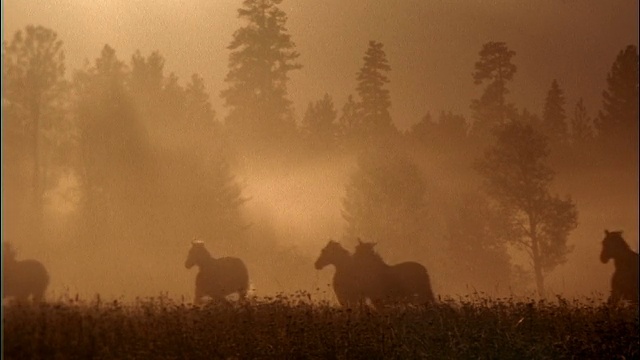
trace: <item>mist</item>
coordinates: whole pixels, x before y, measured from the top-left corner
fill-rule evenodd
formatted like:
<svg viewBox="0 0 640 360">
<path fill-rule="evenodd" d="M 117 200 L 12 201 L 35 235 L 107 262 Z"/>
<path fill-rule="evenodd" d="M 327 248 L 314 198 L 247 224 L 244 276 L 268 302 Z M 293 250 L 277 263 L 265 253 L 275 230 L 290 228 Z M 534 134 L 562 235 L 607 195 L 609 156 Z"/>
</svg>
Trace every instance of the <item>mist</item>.
<svg viewBox="0 0 640 360">
<path fill-rule="evenodd" d="M 306 291 L 316 300 L 335 301 L 330 285 L 334 269 L 314 270 L 313 263 L 329 240 L 336 240 L 352 252 L 359 240 L 376 242 L 376 251 L 390 264 L 416 260 L 427 268 L 437 296 L 468 296 L 479 292 L 493 296 L 530 296 L 537 289 L 528 251 L 515 245 L 517 237 L 505 222 L 526 218 L 492 190 L 490 150 L 500 150 L 500 131 L 521 123 L 536 135 L 509 152 L 544 153 L 534 162 L 553 174 L 540 192 L 563 200 L 577 211 L 577 221 L 565 220 L 567 230 L 549 231 L 551 266 L 543 271 L 547 296 L 605 297 L 614 265 L 598 261 L 604 230 L 620 230 L 633 251 L 638 252 L 637 3 L 588 1 L 398 2 L 285 1 L 269 5 L 282 13 L 279 43 L 267 37 L 240 36 L 253 30 L 250 19 L 238 15 L 242 1 L 147 2 L 143 1 L 80 2 L 76 1 L 4 2 L 3 51 L 3 241 L 12 243 L 19 259 L 38 259 L 52 276 L 47 298 L 79 295 L 129 299 L 163 295 L 192 301 L 196 271 L 183 265 L 193 239 L 202 240 L 214 257 L 235 256 L 247 263 L 253 293 L 260 296 Z M 500 44 L 515 54 L 509 60 L 516 68 L 514 77 L 499 84 L 505 91 L 492 99 L 492 76 L 475 75 L 486 44 Z M 34 80 L 28 76 L 27 57 L 31 30 L 35 44 L 50 46 Z M 279 50 L 261 59 L 273 63 L 260 68 L 246 52 L 266 44 Z M 635 101 L 629 110 L 610 107 L 603 93 Z M 615 88 L 612 75 L 636 84 L 634 95 Z M 613 71 L 635 61 L 635 73 Z M 553 81 L 559 83 L 560 95 L 550 96 Z M 545 145 L 535 148 L 538 133 Z"/>
</svg>

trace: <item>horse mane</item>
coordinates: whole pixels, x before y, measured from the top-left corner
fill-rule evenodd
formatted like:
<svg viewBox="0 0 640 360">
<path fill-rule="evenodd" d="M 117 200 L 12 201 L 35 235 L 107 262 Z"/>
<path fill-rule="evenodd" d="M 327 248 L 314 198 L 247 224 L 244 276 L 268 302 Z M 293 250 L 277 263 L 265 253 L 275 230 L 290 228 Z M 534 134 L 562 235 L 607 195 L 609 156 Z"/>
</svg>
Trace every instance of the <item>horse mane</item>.
<svg viewBox="0 0 640 360">
<path fill-rule="evenodd" d="M 622 249 L 631 251 L 629 244 L 626 242 L 622 236 L 623 231 L 606 231 L 606 235 L 605 240 L 611 241 L 610 242 L 610 244 L 615 246 L 618 249 Z"/>
</svg>

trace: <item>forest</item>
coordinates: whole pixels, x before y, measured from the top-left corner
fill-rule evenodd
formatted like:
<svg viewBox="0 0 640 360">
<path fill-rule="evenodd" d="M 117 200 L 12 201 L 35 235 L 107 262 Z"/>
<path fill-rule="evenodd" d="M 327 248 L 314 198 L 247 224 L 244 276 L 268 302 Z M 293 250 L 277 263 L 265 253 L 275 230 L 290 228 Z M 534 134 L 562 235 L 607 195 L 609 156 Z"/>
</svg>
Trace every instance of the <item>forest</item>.
<svg viewBox="0 0 640 360">
<path fill-rule="evenodd" d="M 418 261 L 428 269 L 437 295 L 454 297 L 480 293 L 495 296 L 607 296 L 611 269 L 597 260 L 605 230 L 622 230 L 627 241 L 637 252 L 638 142 L 638 51 L 635 43 L 601 56 L 611 59 L 599 104 L 583 100 L 579 94 L 566 94 L 561 80 L 550 79 L 547 94 L 538 94 L 543 109 L 529 109 L 510 98 L 512 86 L 518 81 L 518 46 L 496 39 L 477 44 L 475 66 L 459 69 L 477 89 L 477 97 L 467 99 L 470 116 L 444 109 L 426 113 L 405 130 L 392 115 L 390 87 L 395 68 L 405 66 L 401 57 L 389 62 L 390 46 L 374 39 L 354 46 L 363 49 L 348 97 L 343 100 L 327 92 L 296 113 L 288 89 L 292 76 L 307 76 L 281 0 L 245 0 L 237 13 L 242 23 L 225 46 L 229 53 L 225 83 L 208 85 L 199 73 L 181 79 L 166 65 L 162 50 L 124 54 L 107 44 L 80 69 L 68 69 L 65 56 L 66 43 L 53 28 L 34 24 L 4 37 L 2 60 L 3 240 L 15 246 L 18 258 L 39 258 L 48 269 L 52 280 L 48 296 L 54 298 L 71 294 L 136 297 L 168 293 L 171 298 L 191 300 L 194 275 L 182 266 L 192 239 L 203 240 L 215 256 L 235 255 L 246 262 L 256 295 L 309 291 L 317 300 L 334 301 L 329 271 L 316 272 L 312 264 L 324 245 L 332 238 L 351 250 L 359 238 L 377 243 L 376 249 L 387 262 Z M 212 97 L 220 97 L 225 112 L 212 106 Z"/>
</svg>

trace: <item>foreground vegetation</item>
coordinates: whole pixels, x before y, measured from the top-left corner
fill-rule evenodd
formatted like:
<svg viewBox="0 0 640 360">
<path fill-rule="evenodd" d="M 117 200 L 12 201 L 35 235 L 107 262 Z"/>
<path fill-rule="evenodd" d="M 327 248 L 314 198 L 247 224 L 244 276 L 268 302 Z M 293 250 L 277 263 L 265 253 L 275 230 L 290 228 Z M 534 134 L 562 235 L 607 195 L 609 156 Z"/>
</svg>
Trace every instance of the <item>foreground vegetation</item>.
<svg viewBox="0 0 640 360">
<path fill-rule="evenodd" d="M 132 358 L 179 359 L 289 359 L 311 358 L 334 359 L 382 358 L 389 359 L 433 358 L 438 359 L 506 359 L 515 358 L 538 359 L 588 358 L 627 359 L 640 357 L 638 322 L 638 310 L 634 307 L 614 307 L 599 303 L 569 302 L 560 299 L 551 302 L 483 299 L 452 301 L 428 308 L 398 308 L 376 311 L 369 308 L 341 309 L 325 304 L 313 304 L 305 293 L 288 297 L 282 296 L 254 300 L 244 303 L 206 305 L 199 307 L 162 298 L 138 300 L 133 303 L 71 300 L 36 304 L 12 304 L 4 306 L 3 323 L 4 359 L 61 358 L 123 359 Z"/>
</svg>

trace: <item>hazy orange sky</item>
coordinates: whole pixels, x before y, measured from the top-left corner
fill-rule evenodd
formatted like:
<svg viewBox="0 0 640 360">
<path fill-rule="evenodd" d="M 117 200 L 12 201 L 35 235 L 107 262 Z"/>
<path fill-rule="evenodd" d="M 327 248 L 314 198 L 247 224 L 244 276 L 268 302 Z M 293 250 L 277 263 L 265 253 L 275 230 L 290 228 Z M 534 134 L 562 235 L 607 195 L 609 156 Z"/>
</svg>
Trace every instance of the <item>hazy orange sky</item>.
<svg viewBox="0 0 640 360">
<path fill-rule="evenodd" d="M 285 0 L 280 7 L 289 15 L 288 28 L 300 54 L 299 61 L 305 68 L 292 74 L 289 90 L 300 120 L 309 101 L 316 101 L 326 92 L 333 96 L 336 107 L 341 108 L 348 94 L 355 92 L 355 74 L 359 68 L 369 40 L 383 41 L 391 68 L 392 114 L 397 125 L 404 130 L 429 111 L 435 114 L 447 110 L 468 115 L 470 99 L 480 96 L 481 88 L 473 86 L 471 74 L 481 46 L 488 41 L 505 41 L 517 54 L 513 61 L 519 67 L 512 88 L 511 99 L 519 106 L 539 113 L 552 80 L 556 77 L 566 93 L 569 113 L 578 97 L 585 97 L 589 112 L 594 115 L 599 108 L 607 74 L 618 52 L 628 44 L 638 44 L 638 0 L 441 0 L 355 1 L 333 0 Z M 234 32 L 241 24 L 236 15 L 242 0 L 110 0 L 94 1 L 72 0 L 6 0 L 4 4 L 4 39 L 28 24 L 41 25 L 55 29 L 63 42 L 69 71 L 80 68 L 86 59 L 93 61 L 106 43 L 115 48 L 120 58 L 128 62 L 136 48 L 146 54 L 158 49 L 166 59 L 165 71 L 176 73 L 184 82 L 193 72 L 203 75 L 214 106 L 221 119 L 226 113 L 219 96 L 227 69 L 228 46 Z"/>
</svg>

